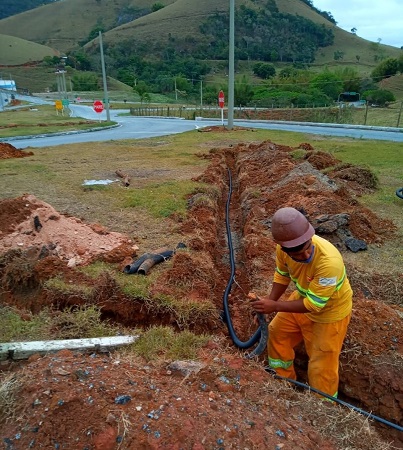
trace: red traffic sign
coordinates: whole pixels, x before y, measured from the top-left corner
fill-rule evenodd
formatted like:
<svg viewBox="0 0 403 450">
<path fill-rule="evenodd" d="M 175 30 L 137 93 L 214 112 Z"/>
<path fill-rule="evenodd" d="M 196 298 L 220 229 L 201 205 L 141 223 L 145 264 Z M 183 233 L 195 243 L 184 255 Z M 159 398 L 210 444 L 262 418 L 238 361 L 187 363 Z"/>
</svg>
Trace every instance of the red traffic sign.
<svg viewBox="0 0 403 450">
<path fill-rule="evenodd" d="M 104 108 L 103 103 L 100 101 L 98 100 L 93 103 L 93 107 L 94 111 L 98 113 L 102 113 L 102 112 Z"/>
<path fill-rule="evenodd" d="M 225 99 L 224 94 L 224 93 L 221 89 L 218 96 L 218 100 L 219 106 L 220 108 L 224 108 Z"/>
</svg>

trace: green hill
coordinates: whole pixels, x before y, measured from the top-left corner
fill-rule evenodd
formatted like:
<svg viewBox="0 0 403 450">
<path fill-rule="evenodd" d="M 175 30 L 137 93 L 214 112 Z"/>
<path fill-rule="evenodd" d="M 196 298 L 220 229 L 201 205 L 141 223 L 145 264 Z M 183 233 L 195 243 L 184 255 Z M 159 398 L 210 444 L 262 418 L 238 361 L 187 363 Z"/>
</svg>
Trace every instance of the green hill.
<svg viewBox="0 0 403 450">
<path fill-rule="evenodd" d="M 59 55 L 59 52 L 47 46 L 25 40 L 17 37 L 0 34 L 0 66 L 14 66 L 41 61 L 47 56 L 55 56 Z"/>
<path fill-rule="evenodd" d="M 142 79 L 149 83 L 159 77 L 159 89 L 163 92 L 164 76 L 172 84 L 173 77 L 180 76 L 187 80 L 204 76 L 207 82 L 215 83 L 217 79 L 225 80 L 228 53 L 229 0 L 205 0 L 201 2 L 186 0 L 116 0 L 112 1 L 94 0 L 67 0 L 53 2 L 0 20 L 0 31 L 15 40 L 10 44 L 0 39 L 0 65 L 15 66 L 42 60 L 46 56 L 65 54 L 69 55 L 68 64 L 74 69 L 100 72 L 98 33 L 102 31 L 106 62 L 109 75 L 131 85 Z M 367 41 L 337 27 L 332 21 L 331 15 L 321 12 L 304 0 L 238 0 L 236 4 L 236 34 L 235 39 L 237 71 L 253 78 L 252 67 L 255 61 L 271 62 L 279 69 L 291 63 L 309 65 L 314 72 L 326 68 L 353 66 L 362 77 L 367 77 L 381 59 L 400 56 L 401 49 Z M 53 77 L 54 67 L 46 67 L 46 71 Z M 39 88 L 40 76 L 35 83 L 35 91 Z M 25 86 L 29 81 L 29 75 L 22 80 Z M 188 86 L 177 88 L 189 92 Z M 166 90 L 172 92 L 172 86 L 166 85 Z M 49 87 L 49 79 L 43 87 Z"/>
<path fill-rule="evenodd" d="M 62 1 L 60 0 L 2 0 L 0 4 L 0 19 L 8 17 L 36 8 L 45 4 L 50 3 L 57 1 Z"/>
<path fill-rule="evenodd" d="M 163 0 L 157 3 L 153 0 L 116 0 L 107 2 L 90 0 L 71 0 L 55 2 L 0 20 L 0 28 L 3 34 L 14 36 L 54 48 L 61 52 L 68 52 L 78 48 L 88 40 L 94 30 L 101 29 L 105 34 L 104 41 L 106 45 L 128 40 L 133 41 L 133 46 L 142 45 L 162 48 L 172 43 L 186 41 L 188 49 L 204 43 L 206 39 L 200 32 L 200 25 L 214 15 L 228 12 L 229 5 L 228 0 L 205 0 L 201 2 L 185 0 Z M 361 65 L 376 66 L 370 42 L 360 38 L 337 27 L 302 0 L 242 0 L 236 3 L 237 8 L 245 7 L 256 10 L 264 8 L 271 4 L 276 6 L 279 12 L 312 20 L 316 24 L 321 24 L 331 29 L 334 34 L 334 42 L 331 46 L 319 49 L 316 54 L 315 62 L 320 65 L 334 63 L 335 52 L 343 57 L 338 62 L 357 63 L 357 55 Z M 377 44 L 386 57 L 395 57 L 399 55 L 400 49 Z M 165 6 L 159 10 L 155 5 Z"/>
<path fill-rule="evenodd" d="M 100 26 L 105 30 L 110 30 L 143 14 L 150 13 L 152 6 L 155 2 L 150 0 L 123 0 L 105 1 L 83 0 L 69 0 L 52 3 L 0 20 L 0 28 L 4 34 L 12 35 L 56 48 L 62 52 L 66 52 L 79 46 L 80 42 L 86 39 L 94 27 Z M 161 4 L 169 4 L 170 0 L 162 0 Z"/>
</svg>

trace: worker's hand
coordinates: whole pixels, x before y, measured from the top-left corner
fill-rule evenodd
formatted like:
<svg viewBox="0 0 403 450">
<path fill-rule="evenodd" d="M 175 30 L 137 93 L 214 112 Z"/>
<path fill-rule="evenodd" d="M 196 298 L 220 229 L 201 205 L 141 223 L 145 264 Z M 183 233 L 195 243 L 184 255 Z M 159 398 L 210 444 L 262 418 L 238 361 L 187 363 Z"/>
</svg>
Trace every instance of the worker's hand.
<svg viewBox="0 0 403 450">
<path fill-rule="evenodd" d="M 254 293 L 250 293 L 249 292 L 248 297 L 250 299 L 252 308 L 258 313 L 267 314 L 278 311 L 277 310 L 278 304 L 276 301 L 270 300 L 267 296 L 265 297 L 259 297 L 255 294 Z"/>
</svg>

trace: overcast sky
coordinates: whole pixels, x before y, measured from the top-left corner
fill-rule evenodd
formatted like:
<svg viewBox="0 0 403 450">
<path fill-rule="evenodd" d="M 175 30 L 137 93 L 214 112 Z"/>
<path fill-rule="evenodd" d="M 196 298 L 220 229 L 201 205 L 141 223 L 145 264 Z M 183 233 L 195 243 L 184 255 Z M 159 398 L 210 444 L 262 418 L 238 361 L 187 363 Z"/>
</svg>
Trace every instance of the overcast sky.
<svg viewBox="0 0 403 450">
<path fill-rule="evenodd" d="M 331 13 L 336 21 L 338 26 L 346 31 L 350 31 L 354 26 L 357 30 L 356 34 L 360 37 L 375 42 L 380 38 L 382 44 L 391 45 L 400 48 L 403 44 L 403 0 L 313 0 L 313 5 L 322 11 L 327 11 Z"/>
</svg>

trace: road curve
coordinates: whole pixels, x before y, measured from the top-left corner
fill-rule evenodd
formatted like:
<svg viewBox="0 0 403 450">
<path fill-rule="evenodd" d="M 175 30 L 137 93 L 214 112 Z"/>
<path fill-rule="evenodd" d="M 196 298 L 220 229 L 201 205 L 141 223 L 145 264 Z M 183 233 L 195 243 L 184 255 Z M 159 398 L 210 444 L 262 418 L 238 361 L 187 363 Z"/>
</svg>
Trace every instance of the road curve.
<svg viewBox="0 0 403 450">
<path fill-rule="evenodd" d="M 171 135 L 185 132 L 208 126 L 221 125 L 221 120 L 208 119 L 188 120 L 176 118 L 142 117 L 123 115 L 128 110 L 110 110 L 110 119 L 118 123 L 117 127 L 87 132 L 72 132 L 26 137 L 0 139 L 3 142 L 8 142 L 17 148 L 54 146 L 73 143 L 146 138 Z M 339 137 L 348 137 L 358 139 L 381 140 L 388 141 L 403 142 L 403 130 L 395 128 L 369 127 L 359 126 L 318 124 L 289 122 L 257 121 L 242 121 L 236 120 L 233 125 L 271 130 L 280 130 Z M 70 104 L 70 108 L 73 116 L 96 120 L 106 120 L 106 111 L 97 114 L 90 106 Z"/>
</svg>

